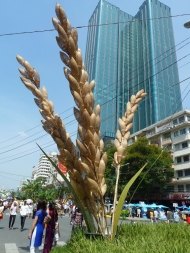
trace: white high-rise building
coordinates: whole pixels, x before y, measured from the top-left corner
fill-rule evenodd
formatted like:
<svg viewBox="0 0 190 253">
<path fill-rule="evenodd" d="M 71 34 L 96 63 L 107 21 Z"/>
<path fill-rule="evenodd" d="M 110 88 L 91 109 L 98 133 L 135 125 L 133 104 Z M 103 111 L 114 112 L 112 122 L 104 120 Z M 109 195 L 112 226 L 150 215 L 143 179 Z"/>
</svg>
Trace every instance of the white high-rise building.
<svg viewBox="0 0 190 253">
<path fill-rule="evenodd" d="M 162 194 L 158 197 L 161 199 L 167 199 L 171 202 L 178 202 L 181 204 L 185 201 L 189 206 L 190 202 L 190 110 L 183 110 L 159 122 L 131 135 L 128 143 L 129 145 L 136 141 L 140 137 L 146 137 L 150 144 L 154 144 L 162 148 L 166 148 L 170 153 L 172 155 L 173 161 L 174 176 L 171 182 L 168 183 L 167 189 L 156 190 Z"/>
<path fill-rule="evenodd" d="M 50 176 L 53 169 L 52 167 L 53 167 L 47 157 L 46 157 L 43 153 L 40 157 L 37 170 L 35 175 L 36 179 L 39 178 L 43 178 L 47 179 Z M 51 154 L 47 154 L 49 157 L 57 163 L 57 153 L 53 152 L 49 153 Z"/>
</svg>

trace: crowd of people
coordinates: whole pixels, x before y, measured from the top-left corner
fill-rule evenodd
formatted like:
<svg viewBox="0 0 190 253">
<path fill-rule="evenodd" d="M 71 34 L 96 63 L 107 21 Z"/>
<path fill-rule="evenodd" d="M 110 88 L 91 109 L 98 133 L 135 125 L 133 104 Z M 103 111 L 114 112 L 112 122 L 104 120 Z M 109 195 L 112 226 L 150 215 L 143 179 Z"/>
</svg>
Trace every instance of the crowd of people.
<svg viewBox="0 0 190 253">
<path fill-rule="evenodd" d="M 16 216 L 19 215 L 20 217 L 20 231 L 23 231 L 25 223 L 26 217 L 34 219 L 30 230 L 28 235 L 28 239 L 30 239 L 30 252 L 33 253 L 39 252 L 38 251 L 39 246 L 41 246 L 44 237 L 44 242 L 43 253 L 49 253 L 51 250 L 53 245 L 56 246 L 60 236 L 59 224 L 58 219 L 58 214 L 61 217 L 67 213 L 70 217 L 70 223 L 72 226 L 72 231 L 76 228 L 81 228 L 84 224 L 85 226 L 82 214 L 79 208 L 72 203 L 50 202 L 47 203 L 43 200 L 33 204 L 25 201 L 23 203 L 19 202 L 15 199 L 14 199 L 9 206 L 3 203 L 6 201 L 0 201 L 0 220 L 2 220 L 4 211 L 7 209 L 9 213 L 9 222 L 8 226 L 9 230 L 13 230 L 14 224 L 15 224 Z"/>
<path fill-rule="evenodd" d="M 172 209 L 167 209 L 167 211 L 164 210 L 160 208 L 149 208 L 146 213 L 146 218 L 150 219 L 151 222 L 165 221 L 166 222 L 175 222 L 186 221 L 186 216 L 185 214 L 181 214 L 179 209 L 171 210 Z M 140 207 L 129 207 L 129 217 L 136 217 L 143 218 L 143 213 Z"/>
</svg>

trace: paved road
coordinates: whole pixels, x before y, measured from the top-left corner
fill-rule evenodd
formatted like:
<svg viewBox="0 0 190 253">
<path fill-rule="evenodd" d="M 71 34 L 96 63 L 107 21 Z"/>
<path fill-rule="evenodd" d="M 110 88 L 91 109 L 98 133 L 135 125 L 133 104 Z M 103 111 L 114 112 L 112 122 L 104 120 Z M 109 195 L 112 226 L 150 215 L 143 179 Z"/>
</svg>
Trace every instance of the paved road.
<svg viewBox="0 0 190 253">
<path fill-rule="evenodd" d="M 4 215 L 4 219 L 0 221 L 0 253 L 24 253 L 29 252 L 29 241 L 27 238 L 28 233 L 30 228 L 33 221 L 30 217 L 30 219 L 27 218 L 25 223 L 25 227 L 23 231 L 21 233 L 20 228 L 20 218 L 17 216 L 14 226 L 14 230 L 9 230 L 8 228 L 9 216 L 5 211 Z M 62 218 L 59 217 L 59 221 L 60 229 L 61 236 L 59 242 L 60 245 L 64 245 L 70 237 L 71 232 L 70 217 L 66 216 Z"/>
</svg>

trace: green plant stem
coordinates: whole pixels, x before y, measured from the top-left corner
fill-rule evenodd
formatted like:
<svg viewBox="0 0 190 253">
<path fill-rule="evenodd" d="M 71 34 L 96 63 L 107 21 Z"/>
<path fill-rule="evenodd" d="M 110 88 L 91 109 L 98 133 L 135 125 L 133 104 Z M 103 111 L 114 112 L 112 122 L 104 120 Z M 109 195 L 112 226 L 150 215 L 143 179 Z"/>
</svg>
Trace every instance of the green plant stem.
<svg viewBox="0 0 190 253">
<path fill-rule="evenodd" d="M 116 168 L 117 173 L 116 178 L 116 182 L 114 196 L 113 211 L 112 216 L 112 235 L 113 233 L 114 226 L 113 225 L 114 225 L 114 221 L 116 206 L 117 197 L 118 193 L 118 186 L 119 178 L 120 168 L 120 164 L 118 164 L 118 166 Z"/>
</svg>

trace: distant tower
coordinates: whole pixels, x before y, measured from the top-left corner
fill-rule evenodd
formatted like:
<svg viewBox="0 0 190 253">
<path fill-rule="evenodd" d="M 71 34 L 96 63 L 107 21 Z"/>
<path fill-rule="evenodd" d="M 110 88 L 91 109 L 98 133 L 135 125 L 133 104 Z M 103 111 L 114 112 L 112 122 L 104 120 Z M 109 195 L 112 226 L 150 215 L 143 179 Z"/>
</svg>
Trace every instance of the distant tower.
<svg viewBox="0 0 190 253">
<path fill-rule="evenodd" d="M 138 131 L 175 113 L 182 109 L 181 100 L 181 95 L 179 83 L 178 69 L 176 61 L 175 43 L 171 18 L 156 19 L 154 18 L 171 16 L 171 11 L 169 7 L 156 0 L 146 0 L 140 7 L 138 12 L 134 17 L 122 11 L 117 7 L 103 0 L 100 0 L 89 21 L 89 25 L 87 39 L 85 61 L 87 70 L 89 74 L 89 80 L 95 79 L 96 84 L 94 94 L 97 104 L 101 104 L 101 134 L 104 139 L 114 138 L 118 125 L 117 120 L 124 114 L 126 103 L 131 95 L 143 88 L 149 94 L 140 105 L 137 114 L 135 115 L 133 132 Z M 100 25 L 109 23 L 109 25 Z M 92 25 L 98 24 L 97 27 Z"/>
<path fill-rule="evenodd" d="M 42 178 L 46 179 L 51 175 L 50 173 L 52 170 L 52 166 L 50 162 L 46 156 L 43 153 L 40 157 L 37 170 L 35 174 L 35 178 L 37 179 L 38 178 Z M 47 155 L 52 159 L 58 160 L 57 159 L 57 153 L 53 152 L 51 152 L 51 153 Z"/>
</svg>

